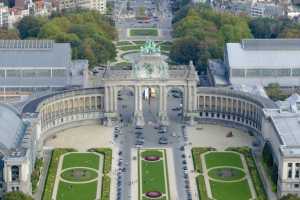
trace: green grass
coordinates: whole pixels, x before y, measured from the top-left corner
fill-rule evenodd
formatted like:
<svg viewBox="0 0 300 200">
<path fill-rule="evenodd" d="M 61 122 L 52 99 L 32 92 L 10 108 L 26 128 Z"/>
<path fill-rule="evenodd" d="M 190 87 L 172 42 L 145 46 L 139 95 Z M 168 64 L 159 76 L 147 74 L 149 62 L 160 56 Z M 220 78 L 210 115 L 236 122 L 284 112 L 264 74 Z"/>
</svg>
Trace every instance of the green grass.
<svg viewBox="0 0 300 200">
<path fill-rule="evenodd" d="M 166 181 L 164 177 L 165 175 L 164 171 L 164 167 L 163 160 L 159 160 L 161 161 L 153 162 L 144 161 L 140 162 L 142 163 L 141 169 L 142 167 L 142 191 L 143 193 L 153 191 L 158 191 L 163 193 L 167 192 L 165 190 Z"/>
<path fill-rule="evenodd" d="M 52 200 L 52 193 L 56 175 L 58 164 L 60 156 L 68 152 L 72 152 L 76 150 L 73 149 L 56 149 L 52 151 L 51 159 L 47 175 L 46 180 L 45 186 L 42 197 L 42 200 Z"/>
<path fill-rule="evenodd" d="M 163 157 L 163 153 L 161 151 L 153 150 L 148 150 L 146 151 L 141 153 L 142 158 L 143 157 L 150 156 L 154 156 Z"/>
<path fill-rule="evenodd" d="M 36 191 L 37 187 L 43 165 L 43 159 L 41 158 L 37 158 L 39 159 L 36 159 L 34 168 L 31 175 L 32 191 L 34 194 Z"/>
<path fill-rule="evenodd" d="M 201 154 L 202 154 L 209 151 L 215 151 L 215 149 L 210 147 L 202 147 L 204 148 L 200 147 L 193 147 L 191 151 L 192 151 L 192 155 L 194 166 L 194 168 L 197 172 L 202 173 L 203 169 L 202 170 Z"/>
<path fill-rule="evenodd" d="M 210 182 L 212 193 L 214 198 L 218 200 L 249 200 L 251 197 L 251 195 L 249 187 L 247 180 L 244 180 L 242 181 L 230 183 L 226 183 L 211 181 Z"/>
<path fill-rule="evenodd" d="M 167 195 L 169 195 L 170 194 L 166 191 L 166 187 L 168 191 L 169 189 L 168 184 L 168 178 L 166 181 L 165 176 L 168 177 L 168 173 L 167 168 L 165 168 L 164 162 L 167 166 L 166 160 L 164 161 L 165 157 L 165 150 L 163 154 L 163 152 L 156 150 L 145 150 L 147 151 L 139 152 L 139 163 L 138 167 L 140 173 L 141 171 L 141 178 L 139 173 L 139 181 L 142 181 L 142 188 L 139 187 L 139 200 L 142 192 L 142 194 L 143 194 L 147 192 L 154 191 L 158 191 Z M 160 156 L 163 160 L 152 162 L 142 160 L 142 157 L 146 156 L 150 156 L 149 155 Z M 141 199 L 145 200 L 149 198 L 144 197 Z M 164 199 L 166 198 L 162 198 L 160 199 Z"/>
<path fill-rule="evenodd" d="M 141 46 L 142 45 L 127 45 L 129 46 L 124 46 L 118 47 L 118 49 L 124 51 L 139 50 Z"/>
<path fill-rule="evenodd" d="M 237 154 L 230 152 L 212 152 L 210 153 L 205 155 L 206 166 L 208 169 L 213 167 L 224 166 L 231 166 L 236 167 L 243 168 L 242 162 L 239 154 Z"/>
<path fill-rule="evenodd" d="M 62 169 L 70 168 L 71 167 L 87 167 L 92 168 L 98 170 L 99 168 L 99 159 L 100 159 L 98 155 L 90 153 L 73 153 L 69 154 L 64 156 L 64 157 Z"/>
<path fill-rule="evenodd" d="M 61 175 L 62 178 L 68 181 L 77 182 L 83 181 L 87 181 L 97 178 L 98 174 L 98 173 L 92 170 L 84 169 L 74 169 L 76 170 L 80 170 L 84 171 L 85 175 L 86 176 L 75 177 L 74 174 L 73 169 L 68 170 L 64 171 Z"/>
<path fill-rule="evenodd" d="M 199 175 L 197 178 L 196 182 L 197 181 L 198 194 L 199 192 L 200 198 L 202 200 L 210 200 L 207 195 L 206 186 L 205 188 L 205 183 L 203 175 Z"/>
<path fill-rule="evenodd" d="M 239 153 L 243 154 L 247 163 L 248 168 L 253 184 L 257 195 L 257 199 L 260 200 L 267 200 L 267 196 L 260 176 L 254 159 L 252 155 L 251 149 L 248 147 L 237 147 L 235 148 L 228 148 L 227 150 L 239 152 Z"/>
<path fill-rule="evenodd" d="M 158 30 L 155 28 L 149 28 L 145 29 L 130 29 L 130 36 L 158 36 Z"/>
<path fill-rule="evenodd" d="M 232 168 L 215 168 L 217 169 L 213 169 L 208 172 L 209 177 L 219 180 L 228 181 L 238 180 L 244 177 L 246 173 L 241 170 L 236 169 Z M 222 170 L 231 170 L 233 174 L 232 176 L 224 177 L 226 176 L 222 176 L 218 175 L 220 174 Z"/>
<path fill-rule="evenodd" d="M 119 41 L 115 44 L 118 46 L 132 45 L 132 43 L 128 41 Z"/>
<path fill-rule="evenodd" d="M 59 186 L 57 197 L 57 200 L 95 200 L 96 196 L 97 186 L 97 181 L 91 182 L 92 183 L 80 184 L 71 184 L 60 181 Z"/>
<path fill-rule="evenodd" d="M 111 180 L 109 176 L 110 170 L 111 172 L 112 158 L 112 149 L 108 148 L 92 148 L 94 149 L 89 149 L 90 152 L 96 152 L 104 155 L 104 167 L 103 171 L 104 175 L 102 181 L 102 189 L 101 200 L 109 200 L 110 198 L 110 186 Z"/>
</svg>

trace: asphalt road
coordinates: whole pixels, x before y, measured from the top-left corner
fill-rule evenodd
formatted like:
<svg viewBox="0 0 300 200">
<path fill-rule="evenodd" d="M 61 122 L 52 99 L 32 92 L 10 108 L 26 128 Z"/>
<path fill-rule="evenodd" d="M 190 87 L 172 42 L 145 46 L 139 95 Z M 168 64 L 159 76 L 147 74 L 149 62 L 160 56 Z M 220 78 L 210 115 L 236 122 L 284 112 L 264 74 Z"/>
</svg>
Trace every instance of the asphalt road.
<svg viewBox="0 0 300 200">
<path fill-rule="evenodd" d="M 184 146 L 186 143 L 183 136 L 183 130 L 181 120 L 181 116 L 177 116 L 180 111 L 173 111 L 172 108 L 179 107 L 182 100 L 181 98 L 174 98 L 171 94 L 168 97 L 168 115 L 170 122 L 168 132 L 163 134 L 164 136 L 168 138 L 168 145 L 160 145 L 158 142 L 162 134 L 159 134 L 157 129 L 153 128 L 158 122 L 158 116 L 157 118 L 158 110 L 158 99 L 154 98 L 149 101 L 144 100 L 143 105 L 144 117 L 146 124 L 142 130 L 137 130 L 143 132 L 144 142 L 143 148 L 153 148 L 157 147 L 161 148 L 168 147 L 172 149 L 174 159 L 174 163 L 168 163 L 175 165 L 176 183 L 171 183 L 171 187 L 177 187 L 178 195 L 178 200 L 183 200 L 187 199 L 186 185 L 186 180 L 184 177 L 184 171 L 183 156 L 184 152 L 180 147 Z M 123 91 L 121 97 L 123 99 L 118 101 L 118 107 L 123 119 L 123 123 L 119 124 L 120 132 L 114 142 L 118 145 L 119 149 L 122 153 L 119 157 L 121 162 L 120 169 L 126 168 L 123 172 L 120 170 L 118 179 L 120 180 L 119 191 L 120 200 L 131 200 L 131 187 L 138 182 L 131 182 L 130 166 L 133 155 L 131 155 L 131 149 L 135 148 L 136 138 L 135 132 L 138 131 L 132 126 L 133 102 L 133 96 L 129 95 L 129 91 Z"/>
</svg>

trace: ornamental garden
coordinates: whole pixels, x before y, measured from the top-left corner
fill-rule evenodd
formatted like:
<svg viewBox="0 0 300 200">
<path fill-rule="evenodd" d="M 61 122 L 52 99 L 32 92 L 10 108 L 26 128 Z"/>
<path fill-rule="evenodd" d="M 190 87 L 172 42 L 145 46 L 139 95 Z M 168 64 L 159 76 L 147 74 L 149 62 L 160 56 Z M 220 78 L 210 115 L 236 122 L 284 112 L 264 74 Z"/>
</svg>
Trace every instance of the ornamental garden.
<svg viewBox="0 0 300 200">
<path fill-rule="evenodd" d="M 110 178 L 109 174 L 111 167 L 111 149 L 101 148 L 103 149 L 92 149 L 87 152 L 77 152 L 72 149 L 57 149 L 53 151 L 47 177 L 43 196 L 42 200 L 49 200 L 53 199 L 62 200 L 93 200 L 98 199 L 105 200 L 109 200 L 110 190 Z"/>
<path fill-rule="evenodd" d="M 170 195 L 168 174 L 166 154 L 166 150 L 162 149 L 143 149 L 138 151 L 138 191 L 138 196 L 139 200 L 149 200 L 153 199 L 164 200 L 170 200 Z"/>
<path fill-rule="evenodd" d="M 246 147 L 244 148 L 230 148 L 225 151 L 216 151 L 212 148 L 193 148 L 192 152 L 195 168 L 197 172 L 197 182 L 200 199 L 209 200 L 213 199 L 220 200 L 243 200 L 256 199 L 267 200 L 267 198 L 264 190 L 254 161 L 252 157 L 251 150 Z"/>
</svg>

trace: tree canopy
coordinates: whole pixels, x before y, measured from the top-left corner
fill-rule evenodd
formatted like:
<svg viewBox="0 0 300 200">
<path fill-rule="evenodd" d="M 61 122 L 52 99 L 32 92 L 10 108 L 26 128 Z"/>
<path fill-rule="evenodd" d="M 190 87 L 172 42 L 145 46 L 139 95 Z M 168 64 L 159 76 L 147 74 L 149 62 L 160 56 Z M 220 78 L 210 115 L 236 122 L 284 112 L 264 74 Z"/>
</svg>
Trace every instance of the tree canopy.
<svg viewBox="0 0 300 200">
<path fill-rule="evenodd" d="M 176 13 L 173 22 L 173 35 L 176 39 L 173 46 L 172 45 L 170 56 L 173 61 L 187 64 L 189 59 L 193 60 L 198 67 L 206 67 L 208 58 L 223 58 L 223 49 L 226 42 L 238 42 L 243 38 L 248 38 L 252 37 L 248 24 L 248 18 L 233 15 L 228 13 L 222 13 L 216 12 L 206 5 L 202 4 L 197 4 L 192 7 L 186 7 Z M 192 46 L 197 47 L 194 53 L 192 48 Z M 192 45 L 191 42 L 197 43 Z M 189 57 L 182 58 L 187 55 Z M 199 50 L 200 46 L 202 50 Z M 181 52 L 185 50 L 185 53 Z"/>
<path fill-rule="evenodd" d="M 11 192 L 5 193 L 4 198 L 4 200 L 33 200 L 33 198 L 32 197 L 25 194 L 24 193 L 15 191 L 16 192 Z"/>
<path fill-rule="evenodd" d="M 110 20 L 104 16 L 95 11 L 77 10 L 79 11 L 66 12 L 58 14 L 59 13 L 54 14 L 48 19 L 30 16 L 23 18 L 17 26 L 20 33 L 20 37 L 23 39 L 29 38 L 52 39 L 58 42 L 67 42 L 71 43 L 72 51 L 72 57 L 75 59 L 88 59 L 90 66 L 94 66 L 98 64 L 105 64 L 116 57 L 116 50 L 112 40 L 117 39 L 117 33 Z"/>
</svg>

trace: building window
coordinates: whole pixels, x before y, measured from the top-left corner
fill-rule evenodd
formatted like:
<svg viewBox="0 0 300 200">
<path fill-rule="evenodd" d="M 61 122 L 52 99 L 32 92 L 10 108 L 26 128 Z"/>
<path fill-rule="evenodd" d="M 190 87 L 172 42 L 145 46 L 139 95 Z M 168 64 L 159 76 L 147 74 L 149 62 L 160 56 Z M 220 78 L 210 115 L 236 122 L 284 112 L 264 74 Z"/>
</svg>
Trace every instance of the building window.
<svg viewBox="0 0 300 200">
<path fill-rule="evenodd" d="M 295 178 L 299 178 L 299 170 L 298 168 L 295 172 Z"/>
<path fill-rule="evenodd" d="M 12 166 L 11 169 L 11 175 L 12 181 L 19 181 L 19 166 Z"/>
<path fill-rule="evenodd" d="M 299 188 L 299 184 L 294 184 L 294 188 Z"/>
<path fill-rule="evenodd" d="M 288 167 L 292 167 L 292 163 L 288 163 Z"/>
<path fill-rule="evenodd" d="M 288 171 L 288 178 L 292 178 L 292 170 L 290 168 Z"/>
</svg>

